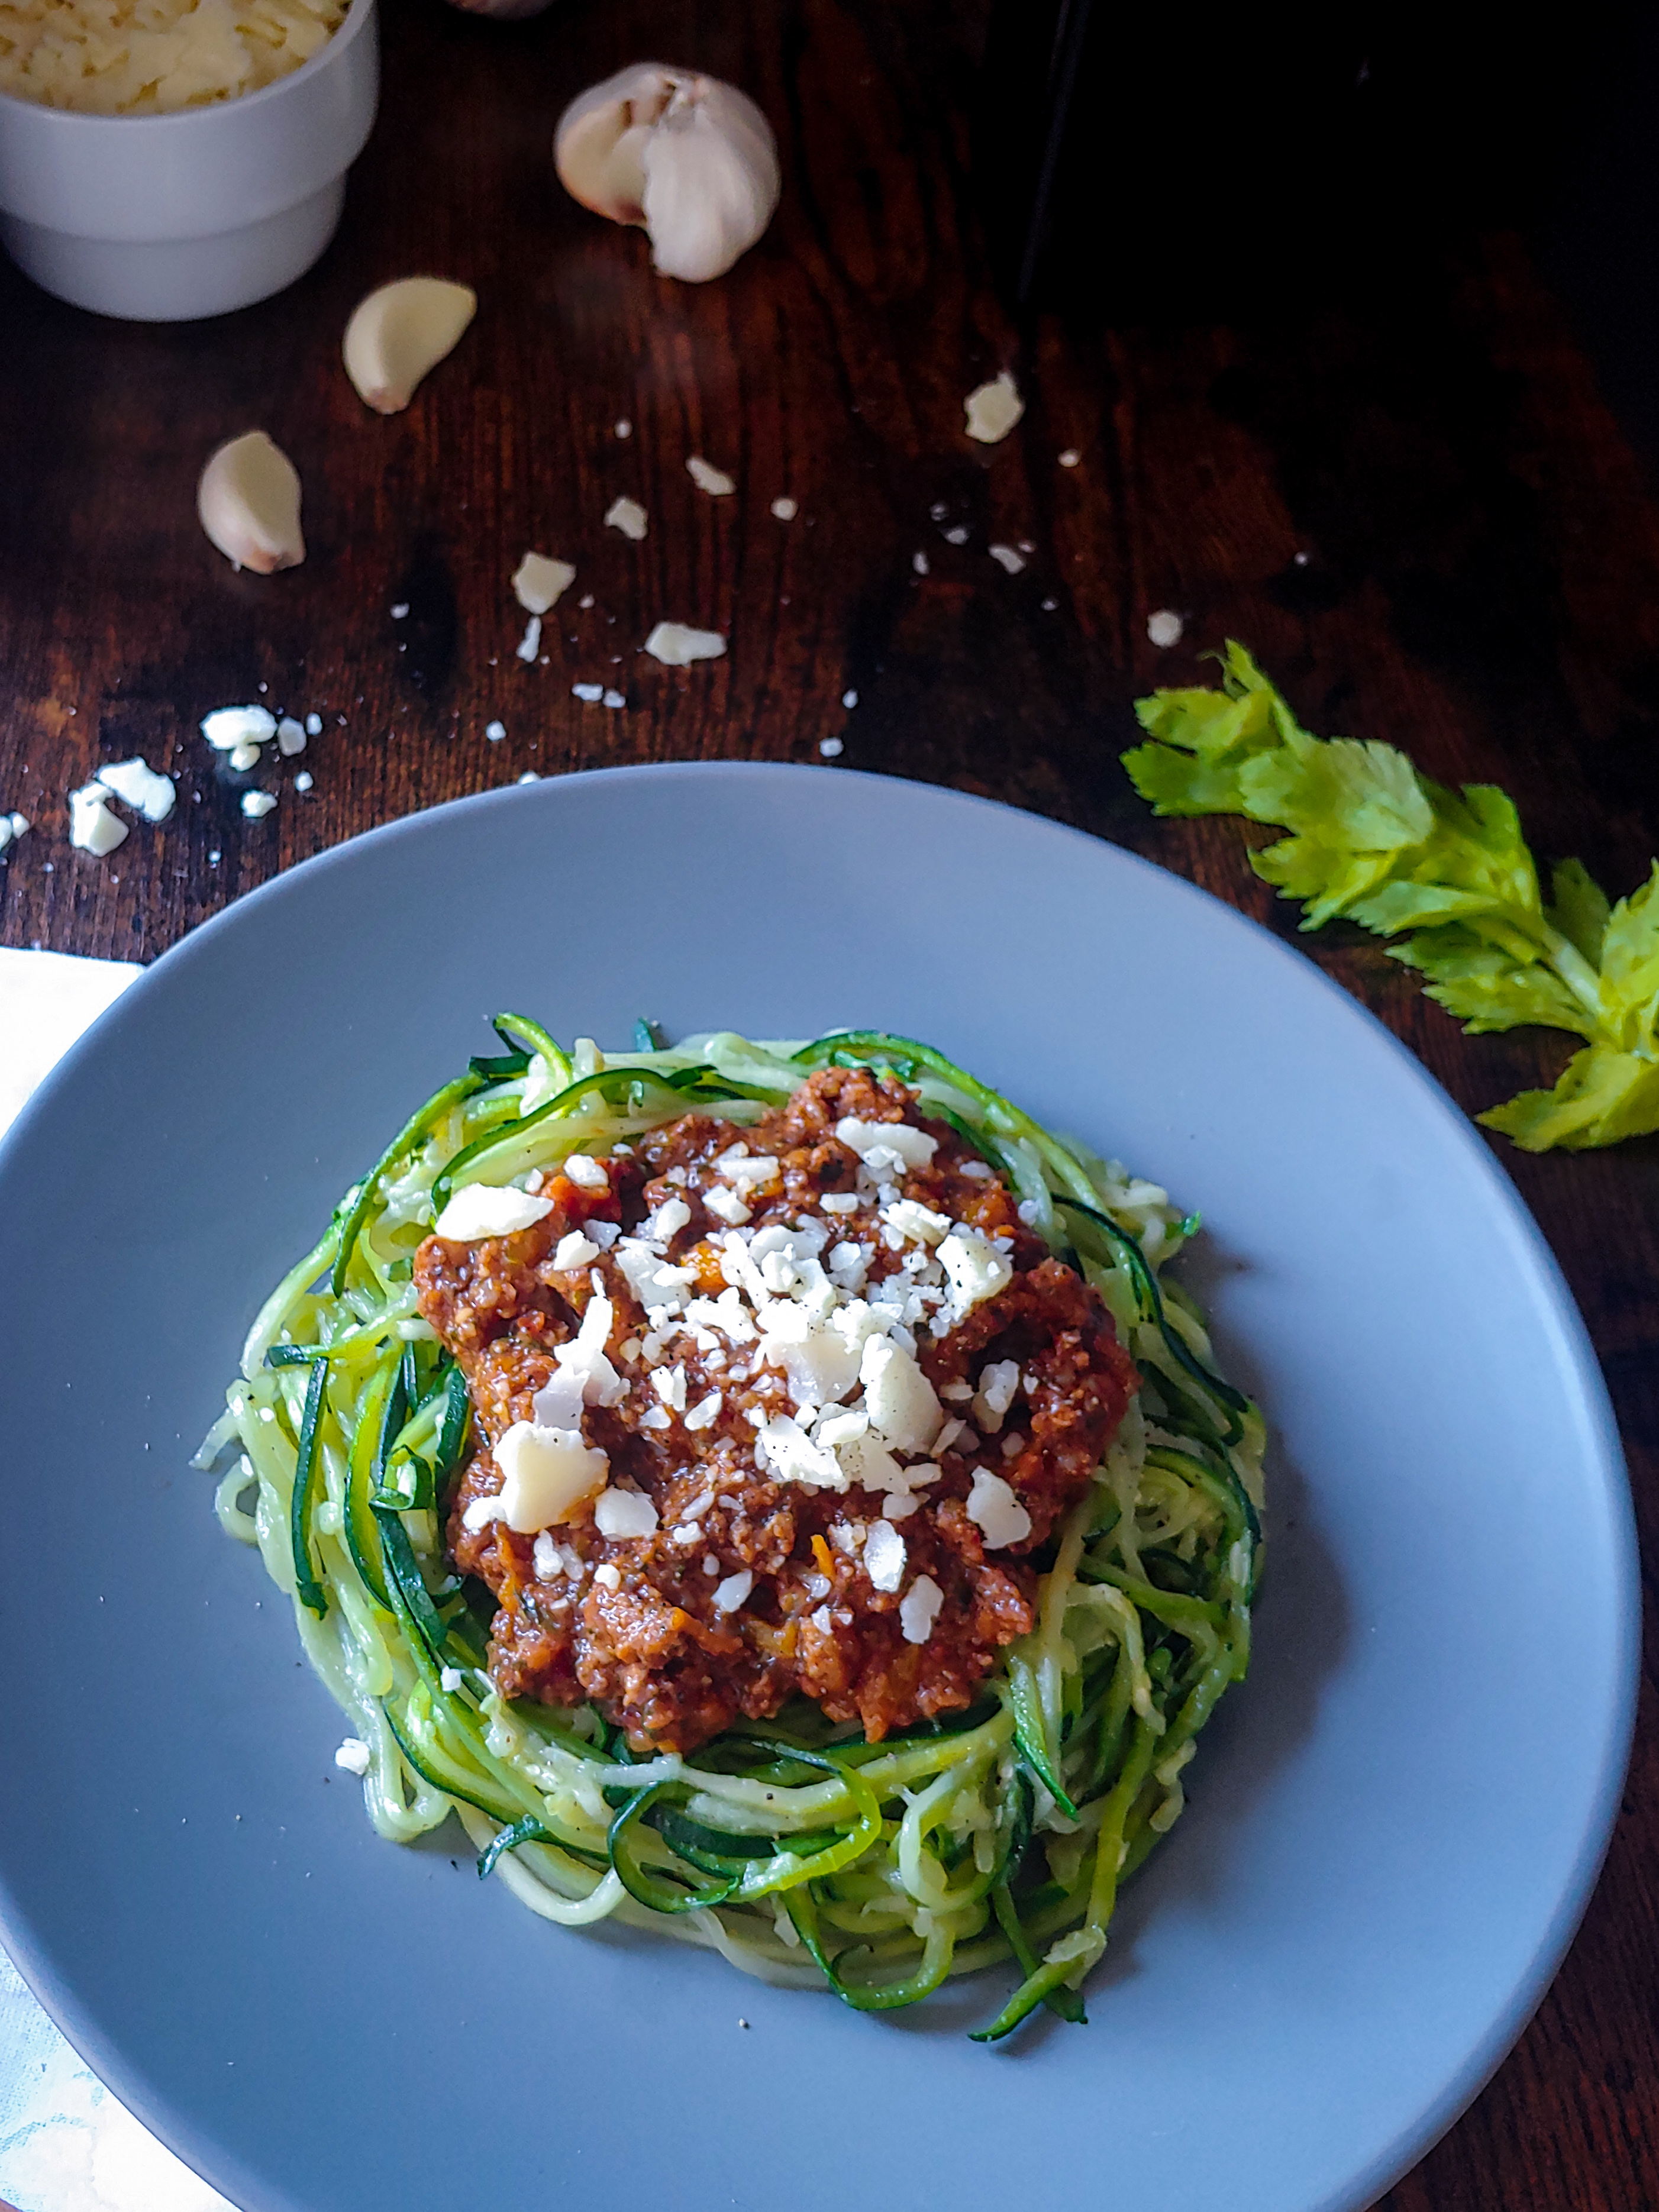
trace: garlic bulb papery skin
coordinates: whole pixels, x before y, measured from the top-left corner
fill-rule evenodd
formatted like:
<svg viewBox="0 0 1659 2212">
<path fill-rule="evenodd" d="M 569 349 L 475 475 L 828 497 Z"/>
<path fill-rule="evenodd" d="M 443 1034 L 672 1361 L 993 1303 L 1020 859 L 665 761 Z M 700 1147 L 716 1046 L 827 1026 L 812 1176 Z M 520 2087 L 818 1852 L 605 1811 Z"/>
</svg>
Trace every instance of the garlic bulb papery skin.
<svg viewBox="0 0 1659 2212">
<path fill-rule="evenodd" d="M 566 109 L 555 132 L 555 161 L 561 181 L 577 201 L 613 221 L 646 228 L 659 272 L 687 282 L 704 282 L 725 273 L 763 234 L 778 202 L 781 183 L 774 136 L 761 110 L 742 92 L 720 80 L 669 65 L 648 62 L 625 70 L 582 94 Z"/>
</svg>

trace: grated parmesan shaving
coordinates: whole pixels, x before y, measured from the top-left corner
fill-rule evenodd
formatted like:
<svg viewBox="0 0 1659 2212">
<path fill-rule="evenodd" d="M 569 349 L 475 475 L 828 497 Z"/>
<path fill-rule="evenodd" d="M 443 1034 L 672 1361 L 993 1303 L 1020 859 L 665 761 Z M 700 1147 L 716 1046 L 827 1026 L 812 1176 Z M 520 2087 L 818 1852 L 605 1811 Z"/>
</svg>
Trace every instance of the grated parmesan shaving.
<svg viewBox="0 0 1659 2212">
<path fill-rule="evenodd" d="M 343 0 L 0 0 L 0 92 L 52 107 L 103 114 L 173 112 L 252 92 L 298 69 L 321 49 L 345 17 Z"/>
</svg>

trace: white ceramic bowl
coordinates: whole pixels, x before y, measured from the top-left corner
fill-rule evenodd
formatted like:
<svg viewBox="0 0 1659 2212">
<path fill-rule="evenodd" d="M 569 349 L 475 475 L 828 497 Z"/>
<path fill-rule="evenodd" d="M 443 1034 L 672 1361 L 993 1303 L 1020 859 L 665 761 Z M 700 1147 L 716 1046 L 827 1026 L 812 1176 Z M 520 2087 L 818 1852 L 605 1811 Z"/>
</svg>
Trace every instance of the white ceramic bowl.
<svg viewBox="0 0 1659 2212">
<path fill-rule="evenodd" d="M 283 289 L 314 264 L 333 236 L 343 206 L 345 172 L 365 143 L 377 109 L 379 61 L 375 0 L 354 0 L 343 23 L 325 46 L 296 71 L 246 95 L 167 114 L 101 116 L 61 110 L 0 94 L 0 241 L 32 279 L 69 302 L 112 316 L 149 322 L 193 319 L 241 307 Z"/>
</svg>

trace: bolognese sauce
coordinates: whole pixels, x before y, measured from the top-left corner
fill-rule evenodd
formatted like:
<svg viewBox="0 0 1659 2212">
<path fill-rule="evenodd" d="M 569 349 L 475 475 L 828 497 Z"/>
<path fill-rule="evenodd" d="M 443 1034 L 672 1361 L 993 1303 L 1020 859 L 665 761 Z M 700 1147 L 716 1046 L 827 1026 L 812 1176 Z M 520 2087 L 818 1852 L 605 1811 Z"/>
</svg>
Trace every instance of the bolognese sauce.
<svg viewBox="0 0 1659 2212">
<path fill-rule="evenodd" d="M 483 1578 L 496 1598 L 489 1671 L 504 1697 L 598 1705 L 639 1750 L 693 1751 L 740 1717 L 763 1720 L 798 1694 L 872 1739 L 969 1704 L 1005 1646 L 1032 1628 L 1038 1555 L 1107 1451 L 1138 1381 L 1100 1297 L 1022 1220 L 1014 1194 L 947 1121 L 929 1118 L 894 1075 L 835 1068 L 814 1075 L 782 1106 L 745 1125 L 689 1114 L 595 1161 L 576 1157 L 534 1188 L 549 1209 L 528 1228 L 465 1243 L 429 1235 L 415 1259 L 420 1310 L 465 1371 L 479 1440 L 449 1513 L 447 1544 L 458 1570 Z M 539 1526 L 528 1526 L 507 1468 L 549 1437 L 586 1487 Z"/>
</svg>

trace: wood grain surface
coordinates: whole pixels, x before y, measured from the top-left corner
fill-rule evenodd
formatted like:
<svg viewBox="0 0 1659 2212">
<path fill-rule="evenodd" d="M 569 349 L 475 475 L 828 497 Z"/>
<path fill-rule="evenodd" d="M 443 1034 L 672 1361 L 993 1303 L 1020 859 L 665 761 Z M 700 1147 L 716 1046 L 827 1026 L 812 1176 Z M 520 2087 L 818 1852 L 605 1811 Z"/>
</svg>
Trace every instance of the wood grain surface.
<svg viewBox="0 0 1659 2212">
<path fill-rule="evenodd" d="M 1437 778 L 1499 781 L 1514 795 L 1540 855 L 1580 854 L 1615 894 L 1635 887 L 1659 847 L 1659 507 L 1518 233 L 1449 222 L 1377 282 L 1330 285 L 1219 319 L 1200 292 L 1148 319 L 1054 313 L 1015 324 L 989 282 L 970 166 L 984 11 L 941 0 L 568 0 L 529 25 L 495 26 L 423 0 L 392 0 L 383 109 L 336 243 L 316 270 L 275 301 L 198 326 L 124 326 L 63 307 L 0 268 L 0 398 L 9 434 L 0 494 L 0 802 L 35 825 L 0 866 L 0 940 L 143 960 L 278 869 L 379 821 L 525 775 L 663 758 L 818 758 L 989 794 L 1115 839 L 1291 934 L 1293 921 L 1248 871 L 1239 824 L 1154 821 L 1119 769 L 1138 692 L 1200 676 L 1199 652 L 1237 635 L 1285 684 L 1310 727 L 1399 741 Z M 1440 2145 L 1381 2202 L 1393 2212 L 1640 2212 L 1659 2206 L 1659 1719 L 1650 1642 L 1636 1755 L 1605 1876 L 1565 1966 L 1515 2053 Z M 556 112 L 588 82 L 653 52 L 742 82 L 776 125 L 786 183 L 773 228 L 725 281 L 688 289 L 654 277 L 644 239 L 586 216 L 557 189 L 548 154 Z M 1589 1321 L 1629 1449 L 1653 1604 L 1659 1531 L 1659 1139 L 1586 1156 L 1527 1158 L 1494 1139 L 1494 1152 L 1543 1226 Z M 1559 1071 L 1569 1042 L 1541 1031 L 1468 1040 L 1368 939 L 1334 927 L 1302 948 L 1384 1019 L 1471 1112 Z M 339 369 L 348 312 L 373 283 L 421 270 L 465 278 L 481 299 L 475 326 L 402 416 L 370 416 Z M 258 425 L 291 453 L 305 481 L 306 565 L 275 580 L 232 573 L 195 525 L 195 477 L 219 440 Z M 69 848 L 67 794 L 103 762 L 140 753 L 180 779 L 177 814 L 99 861 Z M 302 758 L 234 775 L 197 734 L 207 709 L 253 699 L 325 721 Z M 579 575 L 526 667 L 509 577 L 529 546 L 574 562 Z M 963 396 L 1007 365 L 1029 402 L 1015 434 L 988 450 L 963 435 Z M 728 632 L 727 659 L 670 672 L 639 650 L 659 617 Z M 649 510 L 649 535 L 635 545 L 601 520 L 623 492 Z M 695 453 L 732 474 L 736 494 L 712 500 L 685 473 Z M 1188 617 L 1181 647 L 1155 651 L 1146 616 L 1168 606 Z M 579 702 L 575 682 L 621 690 L 620 710 Z M 280 794 L 264 820 L 240 811 L 253 785 Z M 989 557 L 991 543 L 1030 550 L 1016 575 Z"/>
</svg>

